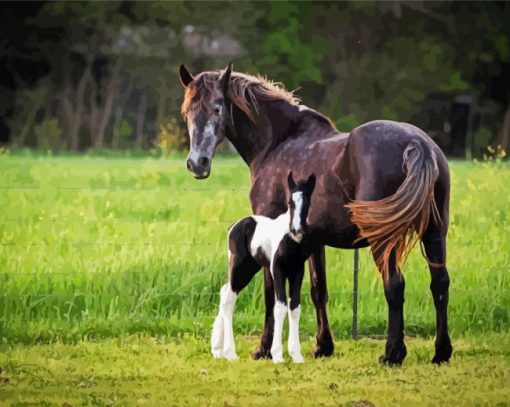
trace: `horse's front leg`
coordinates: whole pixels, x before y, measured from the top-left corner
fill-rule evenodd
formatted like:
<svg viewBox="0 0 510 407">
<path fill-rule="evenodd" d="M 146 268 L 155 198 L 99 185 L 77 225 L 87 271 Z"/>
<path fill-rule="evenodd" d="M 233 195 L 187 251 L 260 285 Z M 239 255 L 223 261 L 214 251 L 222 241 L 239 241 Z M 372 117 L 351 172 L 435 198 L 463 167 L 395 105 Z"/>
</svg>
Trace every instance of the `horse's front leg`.
<svg viewBox="0 0 510 407">
<path fill-rule="evenodd" d="M 325 247 L 321 246 L 313 251 L 309 259 L 309 266 L 311 285 L 311 295 L 316 311 L 318 330 L 316 339 L 317 343 L 313 351 L 314 357 L 328 356 L 332 355 L 334 348 L 332 336 L 330 331 L 327 313 L 327 308 L 328 296 L 326 278 L 325 255 Z"/>
<path fill-rule="evenodd" d="M 264 267 L 264 286 L 265 308 L 264 328 L 260 345 L 252 354 L 253 359 L 257 360 L 263 358 L 270 358 L 271 356 L 270 352 L 272 344 L 274 327 L 274 315 L 273 311 L 275 302 L 275 296 L 273 279 L 270 272 L 269 268 Z"/>
</svg>

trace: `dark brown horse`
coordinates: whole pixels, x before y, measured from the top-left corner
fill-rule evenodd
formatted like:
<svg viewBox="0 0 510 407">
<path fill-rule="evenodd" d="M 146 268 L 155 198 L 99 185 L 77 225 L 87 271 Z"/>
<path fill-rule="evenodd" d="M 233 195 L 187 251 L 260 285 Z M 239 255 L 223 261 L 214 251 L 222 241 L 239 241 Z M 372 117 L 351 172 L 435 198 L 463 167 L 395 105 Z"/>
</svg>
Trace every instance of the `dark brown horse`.
<svg viewBox="0 0 510 407">
<path fill-rule="evenodd" d="M 401 265 L 415 242 L 420 239 L 431 273 L 431 289 L 436 309 L 436 341 L 433 363 L 449 361 L 452 351 L 447 325 L 449 277 L 446 267 L 446 237 L 448 226 L 450 180 L 447 161 L 438 146 L 421 130 L 409 124 L 386 121 L 373 121 L 358 127 L 349 133 L 339 133 L 327 117 L 303 105 L 289 92 L 265 79 L 233 72 L 230 64 L 224 71 L 202 72 L 194 77 L 181 65 L 180 78 L 185 90 L 182 114 L 187 123 L 190 136 L 190 151 L 186 166 L 199 180 L 209 177 L 215 149 L 225 136 L 230 140 L 250 169 L 252 186 L 250 196 L 253 213 L 274 218 L 285 212 L 288 198 L 285 186 L 287 174 L 292 171 L 298 179 L 315 172 L 317 180 L 308 218 L 308 235 L 314 246 L 309 261 L 312 299 L 316 309 L 318 328 L 315 356 L 332 355 L 333 345 L 326 309 L 328 299 L 325 268 L 325 245 L 348 249 L 370 246 L 376 263 L 384 279 L 384 289 L 388 307 L 388 336 L 384 355 L 379 359 L 385 363 L 401 363 L 405 357 L 403 308 L 405 283 L 401 270 Z M 260 347 L 253 354 L 253 358 L 270 357 L 273 329 L 274 287 L 268 271 L 264 268 L 266 316 Z"/>
</svg>

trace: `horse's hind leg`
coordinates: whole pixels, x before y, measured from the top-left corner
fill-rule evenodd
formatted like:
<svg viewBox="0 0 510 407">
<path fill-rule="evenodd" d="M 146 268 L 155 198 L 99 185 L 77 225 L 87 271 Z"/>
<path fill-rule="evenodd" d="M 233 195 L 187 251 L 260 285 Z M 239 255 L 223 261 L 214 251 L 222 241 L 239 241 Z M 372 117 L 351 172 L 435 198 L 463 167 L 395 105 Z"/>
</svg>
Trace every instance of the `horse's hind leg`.
<svg viewBox="0 0 510 407">
<path fill-rule="evenodd" d="M 328 320 L 327 309 L 328 295 L 326 277 L 325 252 L 324 246 L 319 246 L 311 255 L 308 262 L 309 266 L 311 286 L 311 295 L 316 311 L 318 329 L 316 338 L 317 343 L 313 350 L 314 357 L 331 356 L 334 350 L 334 346 Z"/>
<path fill-rule="evenodd" d="M 260 345 L 252 353 L 252 358 L 256 360 L 264 358 L 270 358 L 271 356 L 270 350 L 272 346 L 274 327 L 274 315 L 275 295 L 273 278 L 272 278 L 270 270 L 268 267 L 264 267 L 264 288 L 265 310 L 264 327 Z"/>
<path fill-rule="evenodd" d="M 440 364 L 449 360 L 453 350 L 448 332 L 447 312 L 449 297 L 449 286 L 450 282 L 448 272 L 445 265 L 446 259 L 446 239 L 444 235 L 437 234 L 432 231 L 428 231 L 423 238 L 423 243 L 427 257 L 430 263 L 429 267 L 431 275 L 431 280 L 430 289 L 433 296 L 436 313 L 436 331 L 435 354 L 432 360 L 433 363 Z"/>
<path fill-rule="evenodd" d="M 379 359 L 381 363 L 390 364 L 401 364 L 406 356 L 407 352 L 404 342 L 404 322 L 403 311 L 404 301 L 405 281 L 403 276 L 398 269 L 395 260 L 395 254 L 392 250 L 389 263 L 389 273 L 388 277 L 384 282 L 384 291 L 388 307 L 388 325 L 387 340 L 385 348 L 385 353 Z"/>
</svg>

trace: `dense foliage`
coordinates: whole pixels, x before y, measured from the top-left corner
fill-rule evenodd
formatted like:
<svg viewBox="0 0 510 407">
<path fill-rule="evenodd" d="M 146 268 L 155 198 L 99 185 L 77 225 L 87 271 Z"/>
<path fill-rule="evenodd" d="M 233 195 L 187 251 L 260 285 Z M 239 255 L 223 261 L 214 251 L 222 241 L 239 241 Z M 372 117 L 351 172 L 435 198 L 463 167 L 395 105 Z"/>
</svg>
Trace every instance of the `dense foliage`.
<svg viewBox="0 0 510 407">
<path fill-rule="evenodd" d="M 508 148 L 510 123 L 508 86 L 510 75 L 510 9 L 509 3 L 416 2 L 125 2 L 47 2 L 34 5 L 3 4 L 1 62 L 0 140 L 9 141 L 12 146 L 28 146 L 54 150 L 148 147 L 154 143 L 165 148 L 186 147 L 178 112 L 183 92 L 177 79 L 177 67 L 184 62 L 193 72 L 224 67 L 232 59 L 237 70 L 263 74 L 298 91 L 304 102 L 331 116 L 341 130 L 348 130 L 362 122 L 377 118 L 411 121 L 427 129 L 447 151 L 457 152 L 451 127 L 457 119 L 450 106 L 458 95 L 467 95 L 482 108 L 468 120 L 469 145 L 475 148 L 496 142 Z"/>
</svg>

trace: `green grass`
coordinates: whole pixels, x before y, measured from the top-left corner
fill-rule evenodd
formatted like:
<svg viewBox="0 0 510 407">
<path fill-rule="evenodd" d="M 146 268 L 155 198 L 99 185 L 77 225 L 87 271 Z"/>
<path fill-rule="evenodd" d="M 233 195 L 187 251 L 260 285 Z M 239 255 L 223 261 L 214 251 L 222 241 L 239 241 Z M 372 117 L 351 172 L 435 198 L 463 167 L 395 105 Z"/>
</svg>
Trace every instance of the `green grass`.
<svg viewBox="0 0 510 407">
<path fill-rule="evenodd" d="M 218 292 L 227 275 L 226 232 L 230 223 L 250 213 L 248 197 L 249 172 L 238 158 L 215 158 L 211 179 L 196 182 L 184 169 L 184 159 L 11 156 L 0 156 L 0 287 L 0 336 L 4 341 L 31 344 L 58 340 L 67 343 L 85 339 L 121 337 L 142 331 L 153 336 L 192 334 L 198 338 L 207 337 L 217 308 Z M 506 164 L 478 164 L 452 161 L 452 194 L 451 223 L 448 244 L 448 264 L 451 277 L 450 326 L 454 339 L 466 334 L 508 331 L 510 315 L 509 265 L 510 261 L 510 166 Z M 353 252 L 328 249 L 327 256 L 330 318 L 335 338 L 346 338 L 350 332 Z M 406 266 L 406 333 L 433 335 L 435 320 L 426 264 L 416 249 Z M 359 319 L 361 333 L 385 333 L 387 311 L 380 279 L 367 250 L 361 250 Z M 263 315 L 262 277 L 260 273 L 240 296 L 235 315 L 235 333 L 249 334 L 261 331 Z M 309 284 L 305 281 L 303 292 L 302 332 L 306 336 L 314 335 L 316 327 L 313 308 L 308 294 Z"/>
<path fill-rule="evenodd" d="M 0 379 L 0 405 L 25 406 L 71 406 L 86 405 L 133 406 L 137 405 L 164 406 L 206 405 L 217 406 L 291 406 L 310 405 L 333 406 L 448 406 L 505 406 L 510 399 L 510 334 L 498 334 L 480 338 L 458 339 L 455 343 L 455 353 L 449 365 L 438 367 L 429 363 L 433 344 L 431 340 L 408 340 L 409 357 L 401 368 L 380 367 L 376 361 L 382 347 L 382 342 L 369 340 L 337 342 L 335 357 L 315 361 L 308 356 L 313 344 L 312 340 L 303 342 L 306 359 L 303 365 L 283 364 L 275 367 L 270 361 L 252 361 L 248 354 L 256 344 L 254 340 L 238 339 L 240 360 L 234 363 L 211 359 L 207 341 L 193 337 L 160 340 L 150 337 L 132 337 L 94 342 L 80 342 L 73 345 L 57 343 L 47 345 L 3 347 L 0 362 L 6 370 Z"/>
</svg>

